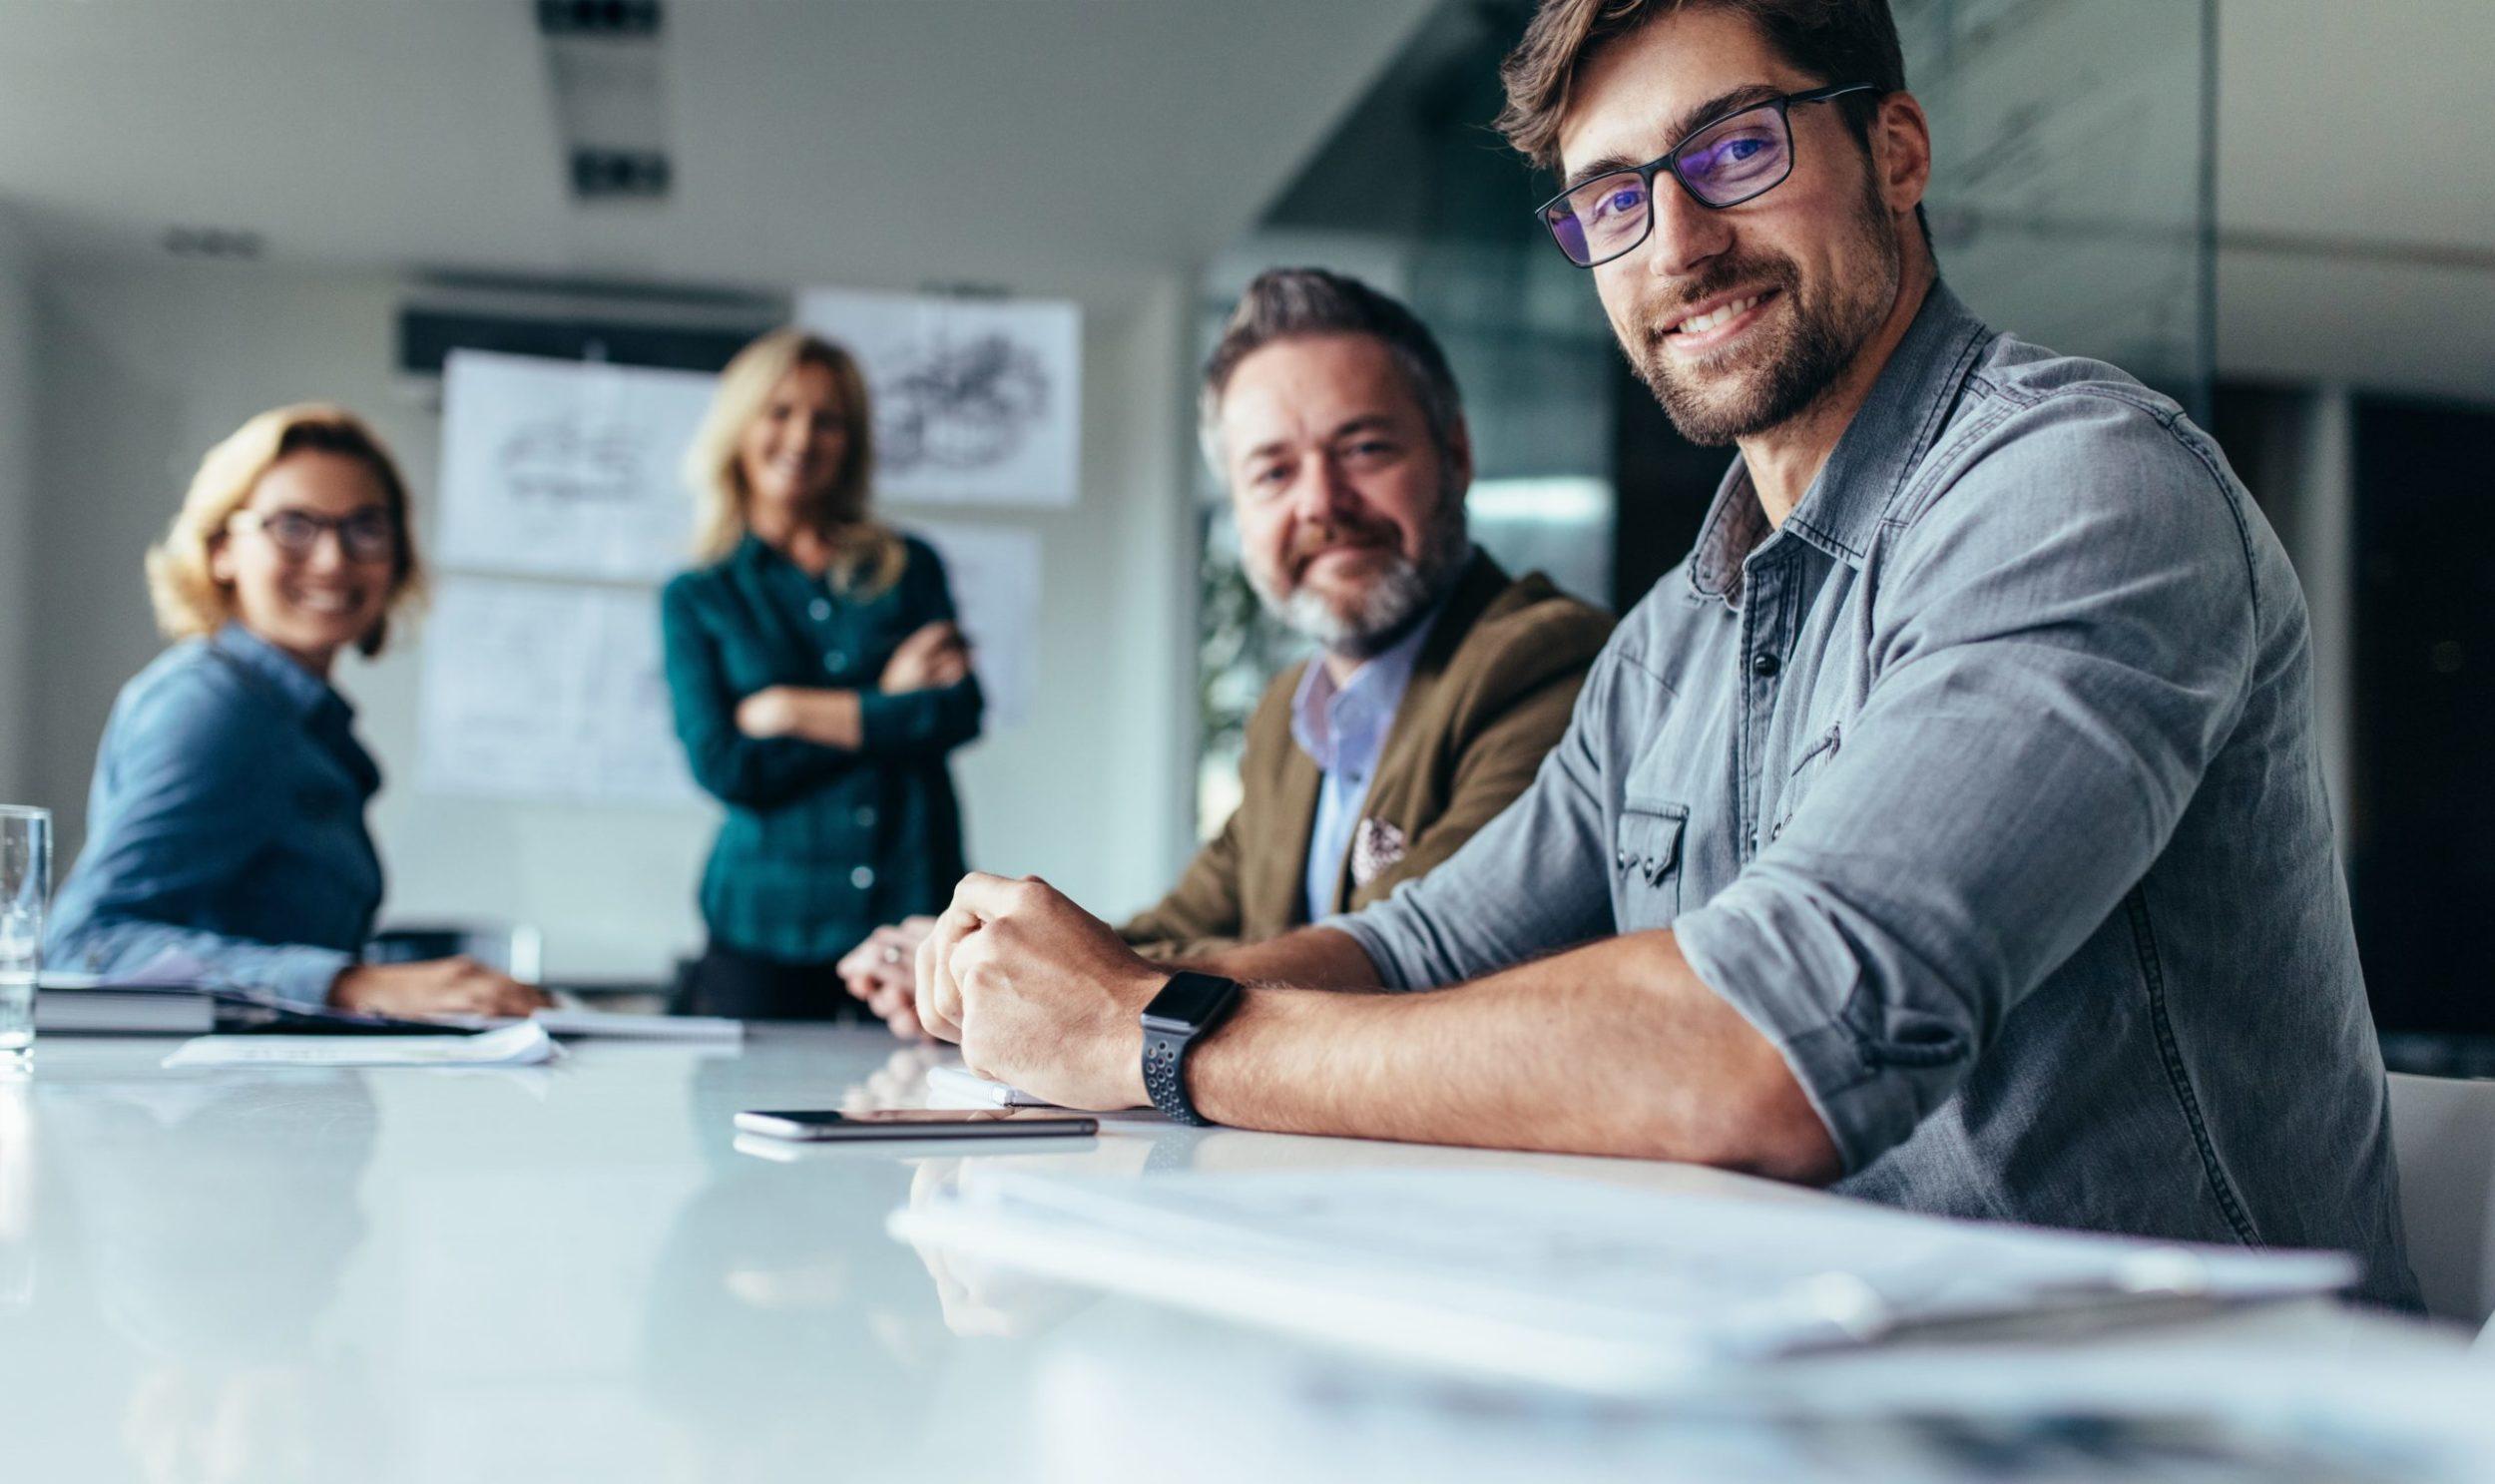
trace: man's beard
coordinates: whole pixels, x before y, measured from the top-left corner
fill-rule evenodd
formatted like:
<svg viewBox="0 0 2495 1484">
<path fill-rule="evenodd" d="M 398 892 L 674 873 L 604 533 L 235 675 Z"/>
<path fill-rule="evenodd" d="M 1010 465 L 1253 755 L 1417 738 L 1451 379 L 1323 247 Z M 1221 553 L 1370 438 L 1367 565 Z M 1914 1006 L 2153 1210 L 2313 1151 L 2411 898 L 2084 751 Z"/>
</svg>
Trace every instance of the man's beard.
<svg viewBox="0 0 2495 1484">
<path fill-rule="evenodd" d="M 1806 411 L 1848 368 L 1893 307 L 1902 272 L 1901 247 L 1895 225 L 1875 195 L 1867 195 L 1852 231 L 1864 250 L 1847 256 L 1876 270 L 1851 297 L 1842 281 L 1822 285 L 1824 292 L 1805 296 L 1796 264 L 1780 255 L 1719 261 L 1657 318 L 1676 317 L 1687 307 L 1739 287 L 1772 286 L 1787 310 L 1782 326 L 1734 350 L 1747 363 L 1729 374 L 1699 375 L 1665 348 L 1668 336 L 1652 323 L 1640 327 L 1640 343 L 1627 347 L 1633 366 L 1684 438 L 1703 446 L 1718 446 L 1773 428 Z"/>
<path fill-rule="evenodd" d="M 1245 563 L 1249 582 L 1268 613 L 1286 627 L 1335 655 L 1362 661 L 1388 649 L 1411 632 L 1412 627 L 1452 585 L 1471 549 L 1458 492 L 1449 492 L 1443 508 L 1426 529 L 1418 558 L 1394 551 L 1386 567 L 1346 606 L 1338 609 L 1336 600 L 1304 584 L 1281 596 L 1272 575 L 1252 561 Z"/>
</svg>

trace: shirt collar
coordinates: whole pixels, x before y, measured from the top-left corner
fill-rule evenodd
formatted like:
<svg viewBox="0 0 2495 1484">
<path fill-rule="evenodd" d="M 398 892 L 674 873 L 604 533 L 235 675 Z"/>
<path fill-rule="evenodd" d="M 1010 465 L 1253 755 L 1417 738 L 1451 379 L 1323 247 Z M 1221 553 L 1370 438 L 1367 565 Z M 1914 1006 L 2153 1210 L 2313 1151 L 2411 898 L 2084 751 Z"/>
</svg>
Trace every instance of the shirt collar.
<svg viewBox="0 0 2495 1484">
<path fill-rule="evenodd" d="M 277 647 L 237 622 L 229 620 L 210 639 L 211 646 L 264 686 L 290 712 L 300 718 L 310 718 L 330 710 L 341 720 L 351 720 L 353 709 L 336 690 Z"/>
<path fill-rule="evenodd" d="M 1937 278 L 1815 479 L 1783 523 L 1782 530 L 1859 570 L 1881 516 L 1935 440 L 1974 360 L 1992 332 Z M 1743 563 L 1774 530 L 1766 521 L 1744 462 L 1737 456 L 1709 510 L 1687 569 L 1695 596 L 1738 602 Z"/>
<path fill-rule="evenodd" d="M 1407 686 L 1421 650 L 1448 601 L 1443 594 L 1411 631 L 1389 648 L 1369 658 L 1338 686 L 1320 656 L 1309 661 L 1294 692 L 1291 730 L 1295 742 L 1320 767 L 1330 769 L 1344 741 L 1344 724 L 1356 714 L 1365 733 L 1381 738 Z"/>
</svg>

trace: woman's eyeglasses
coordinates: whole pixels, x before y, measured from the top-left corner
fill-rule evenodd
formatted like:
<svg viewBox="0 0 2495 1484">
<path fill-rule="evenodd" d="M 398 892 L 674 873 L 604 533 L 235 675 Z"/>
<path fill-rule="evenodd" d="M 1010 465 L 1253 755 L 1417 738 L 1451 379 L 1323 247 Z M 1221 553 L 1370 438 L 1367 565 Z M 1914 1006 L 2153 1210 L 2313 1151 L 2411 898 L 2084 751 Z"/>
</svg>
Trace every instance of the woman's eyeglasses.
<svg viewBox="0 0 2495 1484">
<path fill-rule="evenodd" d="M 286 554 L 300 558 L 312 555 L 324 533 L 335 533 L 343 555 L 352 560 L 369 563 L 394 556 L 397 549 L 397 528 L 387 511 L 368 508 L 343 517 L 327 517 L 293 509 L 273 512 L 238 511 L 228 520 L 232 529 L 256 530 Z"/>
</svg>

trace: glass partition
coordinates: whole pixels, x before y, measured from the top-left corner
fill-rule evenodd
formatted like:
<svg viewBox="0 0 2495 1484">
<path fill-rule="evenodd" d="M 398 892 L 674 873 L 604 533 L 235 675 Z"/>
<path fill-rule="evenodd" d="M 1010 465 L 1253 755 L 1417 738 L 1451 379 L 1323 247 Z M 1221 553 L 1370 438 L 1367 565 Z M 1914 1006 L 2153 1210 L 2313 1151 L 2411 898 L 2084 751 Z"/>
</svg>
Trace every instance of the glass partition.
<svg viewBox="0 0 2495 1484">
<path fill-rule="evenodd" d="M 1730 453 L 1682 443 L 1623 364 L 1588 277 L 1553 250 L 1529 213 L 1551 188 L 1488 127 L 1500 106 L 1497 66 L 1532 14 L 1524 0 L 1447 0 L 1252 230 L 1207 269 L 1200 308 L 1201 350 L 1209 350 L 1242 286 L 1266 266 L 1312 263 L 1353 273 L 1404 299 L 1442 340 L 1464 390 L 1479 470 L 1469 503 L 1476 539 L 1511 571 L 1541 570 L 1580 596 L 1623 610 L 1680 557 Z M 1937 167 L 1927 206 L 1942 268 L 1954 288 L 1994 325 L 2058 349 L 2108 358 L 2201 412 L 2212 377 L 2213 0 L 1893 0 L 1912 85 L 1931 117 Z M 1235 807 L 1243 727 L 1267 682 L 1305 648 L 1261 615 L 1241 573 L 1223 490 L 1199 467 L 1203 527 L 1199 826 L 1209 834 Z"/>
</svg>

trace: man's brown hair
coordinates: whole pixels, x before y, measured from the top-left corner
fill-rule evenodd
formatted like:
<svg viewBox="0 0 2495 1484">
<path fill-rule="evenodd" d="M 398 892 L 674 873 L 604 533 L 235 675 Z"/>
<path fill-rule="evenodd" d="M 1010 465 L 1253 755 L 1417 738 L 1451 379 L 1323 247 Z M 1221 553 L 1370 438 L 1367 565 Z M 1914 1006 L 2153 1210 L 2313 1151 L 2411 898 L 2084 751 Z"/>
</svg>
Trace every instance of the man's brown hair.
<svg viewBox="0 0 2495 1484">
<path fill-rule="evenodd" d="M 1352 276 L 1314 267 L 1281 267 L 1259 272 L 1241 297 L 1204 369 L 1199 428 L 1209 463 L 1219 472 L 1223 466 L 1218 430 L 1222 399 L 1239 364 L 1255 351 L 1279 340 L 1345 334 L 1367 335 L 1381 343 L 1404 375 L 1441 457 L 1454 458 L 1463 417 L 1460 391 L 1442 348 L 1426 326 L 1405 305 Z"/>
<path fill-rule="evenodd" d="M 1730 10 L 1749 19 L 1783 62 L 1830 86 L 1868 82 L 1885 94 L 1906 88 L 1902 50 L 1888 0 L 1543 0 L 1518 45 L 1501 66 L 1507 105 L 1495 124 L 1511 144 L 1540 168 L 1557 168 L 1559 131 L 1579 74 L 1598 50 L 1658 16 L 1702 8 Z M 1858 93 L 1836 101 L 1850 129 L 1866 147 L 1879 95 Z"/>
</svg>

